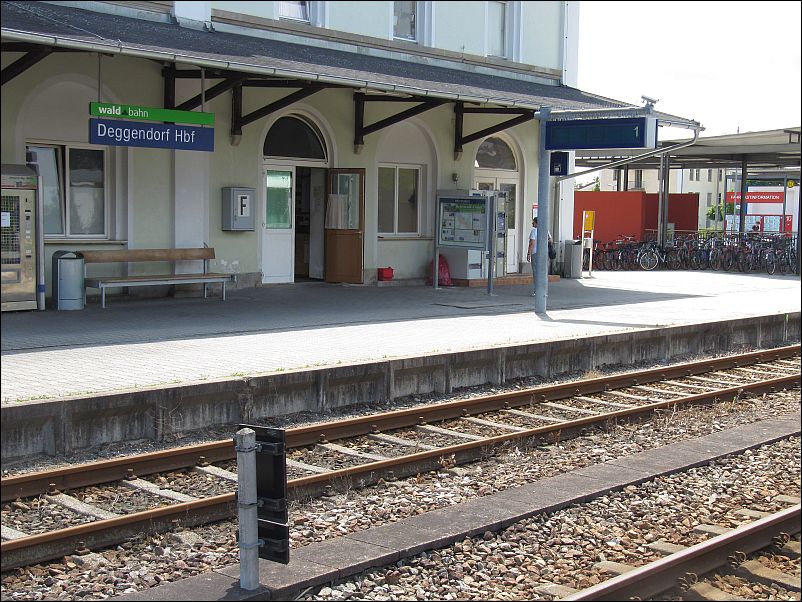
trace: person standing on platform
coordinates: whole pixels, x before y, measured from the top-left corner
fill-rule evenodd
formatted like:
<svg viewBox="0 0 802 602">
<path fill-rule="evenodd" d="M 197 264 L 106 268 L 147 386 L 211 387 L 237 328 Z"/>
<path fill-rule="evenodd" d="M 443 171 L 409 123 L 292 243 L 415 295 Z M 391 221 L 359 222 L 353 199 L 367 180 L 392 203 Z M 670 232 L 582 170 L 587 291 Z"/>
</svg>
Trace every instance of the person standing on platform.
<svg viewBox="0 0 802 602">
<path fill-rule="evenodd" d="M 538 220 L 536 216 L 532 221 L 532 229 L 529 236 L 529 244 L 527 254 L 527 261 L 530 261 L 533 278 L 533 288 L 531 296 L 535 296 L 535 290 L 534 292 L 535 282 L 537 244 L 537 236 Z M 549 232 L 548 237 L 549 244 L 551 242 L 551 235 Z"/>
<path fill-rule="evenodd" d="M 537 242 L 537 233 L 538 221 L 536 216 L 532 221 L 532 229 L 530 232 L 528 245 L 527 258 L 531 265 L 533 280 L 533 288 L 530 296 L 535 296 L 535 278 L 536 264 Z"/>
</svg>

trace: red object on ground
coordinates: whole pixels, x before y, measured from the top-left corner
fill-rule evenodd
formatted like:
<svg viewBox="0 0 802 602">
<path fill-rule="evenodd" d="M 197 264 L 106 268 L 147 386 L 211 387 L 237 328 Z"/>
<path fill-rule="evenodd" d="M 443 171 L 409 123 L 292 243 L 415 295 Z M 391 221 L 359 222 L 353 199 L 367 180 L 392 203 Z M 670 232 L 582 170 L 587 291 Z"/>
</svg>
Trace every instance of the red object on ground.
<svg viewBox="0 0 802 602">
<path fill-rule="evenodd" d="M 450 277 L 450 272 L 448 263 L 446 259 L 443 255 L 439 255 L 438 272 L 438 286 L 453 286 Z M 433 285 L 433 260 L 430 260 L 427 271 L 427 279 L 426 281 L 427 285 Z"/>
<path fill-rule="evenodd" d="M 387 267 L 385 268 L 377 268 L 377 276 L 379 281 L 391 281 L 393 278 L 393 267 Z"/>
</svg>

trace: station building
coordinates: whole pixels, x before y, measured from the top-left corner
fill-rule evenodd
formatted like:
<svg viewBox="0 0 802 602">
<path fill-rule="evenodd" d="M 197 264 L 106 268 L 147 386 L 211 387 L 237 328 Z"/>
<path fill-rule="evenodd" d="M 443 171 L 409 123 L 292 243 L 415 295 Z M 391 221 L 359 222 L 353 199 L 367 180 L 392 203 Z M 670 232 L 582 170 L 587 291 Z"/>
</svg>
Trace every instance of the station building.
<svg viewBox="0 0 802 602">
<path fill-rule="evenodd" d="M 10 2 L 2 2 L 2 164 L 32 165 L 42 177 L 45 284 L 50 296 L 51 258 L 55 251 L 197 247 L 215 248 L 214 271 L 236 274 L 238 288 L 310 280 L 364 284 L 377 282 L 377 268 L 392 267 L 395 280 L 422 281 L 433 258 L 438 190 L 479 189 L 506 191 L 502 272 L 527 275 L 526 252 L 532 208 L 540 198 L 551 199 L 549 228 L 556 240 L 572 237 L 573 184 L 569 181 L 548 191 L 539 190 L 539 110 L 547 106 L 554 116 L 595 117 L 610 109 L 638 116 L 645 110 L 576 89 L 579 2 Z M 213 123 L 184 128 L 189 146 L 202 138 L 212 146 L 192 151 L 144 130 L 142 107 L 214 114 Z M 148 264 L 88 265 L 96 273 L 147 274 Z M 90 113 L 90 102 L 100 107 L 131 105 L 128 115 Z M 189 264 L 171 267 L 182 272 L 198 269 Z"/>
</svg>

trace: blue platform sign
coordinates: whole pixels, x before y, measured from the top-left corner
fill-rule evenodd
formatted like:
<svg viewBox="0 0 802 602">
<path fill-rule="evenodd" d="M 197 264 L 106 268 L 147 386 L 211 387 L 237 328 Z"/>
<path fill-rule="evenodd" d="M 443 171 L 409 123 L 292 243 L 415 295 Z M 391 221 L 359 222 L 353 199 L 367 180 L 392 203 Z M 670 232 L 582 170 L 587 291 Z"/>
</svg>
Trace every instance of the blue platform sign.
<svg viewBox="0 0 802 602">
<path fill-rule="evenodd" d="M 550 121 L 546 124 L 546 150 L 557 150 L 647 148 L 657 148 L 657 120 L 652 117 Z"/>
<path fill-rule="evenodd" d="M 93 144 L 113 146 L 139 147 L 214 152 L 214 129 L 185 125 L 137 122 L 91 118 L 89 122 L 89 142 Z"/>
</svg>

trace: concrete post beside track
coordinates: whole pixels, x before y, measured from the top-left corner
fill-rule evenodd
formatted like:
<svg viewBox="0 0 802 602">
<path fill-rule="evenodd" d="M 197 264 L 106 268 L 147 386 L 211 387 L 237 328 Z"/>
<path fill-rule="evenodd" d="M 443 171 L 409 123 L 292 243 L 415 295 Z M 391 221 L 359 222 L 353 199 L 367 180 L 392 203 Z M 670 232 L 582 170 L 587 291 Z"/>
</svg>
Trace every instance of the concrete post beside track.
<svg viewBox="0 0 802 602">
<path fill-rule="evenodd" d="M 247 428 L 237 431 L 235 438 L 237 457 L 238 493 L 237 491 L 238 510 L 240 561 L 240 587 L 244 590 L 252 591 L 259 587 L 258 527 L 257 510 L 256 463 L 256 434 L 254 430 Z"/>
</svg>

